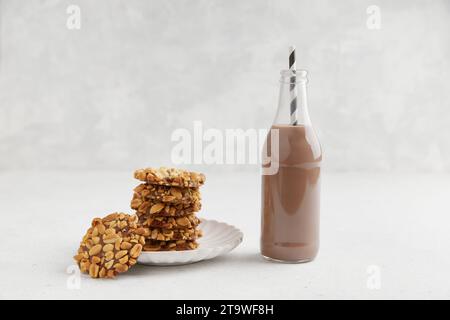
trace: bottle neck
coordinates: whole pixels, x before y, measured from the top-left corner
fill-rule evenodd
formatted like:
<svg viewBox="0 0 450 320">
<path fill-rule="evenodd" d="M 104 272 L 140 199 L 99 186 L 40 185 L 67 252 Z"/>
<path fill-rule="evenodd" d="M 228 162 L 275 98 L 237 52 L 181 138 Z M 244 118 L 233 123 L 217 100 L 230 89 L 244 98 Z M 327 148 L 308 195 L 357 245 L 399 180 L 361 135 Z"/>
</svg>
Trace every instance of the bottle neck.
<svg viewBox="0 0 450 320">
<path fill-rule="evenodd" d="M 303 70 L 287 70 L 281 72 L 280 87 L 278 107 L 277 113 L 275 118 L 274 125 L 311 126 L 307 104 L 307 71 Z"/>
</svg>

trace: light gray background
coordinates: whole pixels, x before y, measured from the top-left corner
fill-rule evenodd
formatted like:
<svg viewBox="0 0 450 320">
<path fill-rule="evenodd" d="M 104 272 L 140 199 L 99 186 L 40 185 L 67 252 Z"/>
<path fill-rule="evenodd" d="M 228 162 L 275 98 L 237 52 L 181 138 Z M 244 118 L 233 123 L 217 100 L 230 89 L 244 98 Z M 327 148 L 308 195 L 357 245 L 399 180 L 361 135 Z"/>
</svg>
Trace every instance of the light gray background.
<svg viewBox="0 0 450 320">
<path fill-rule="evenodd" d="M 232 128 L 267 128 L 273 119 L 277 101 L 279 70 L 286 67 L 287 46 L 297 44 L 299 65 L 310 70 L 309 97 L 311 117 L 324 147 L 327 171 L 350 171 L 354 170 L 432 172 L 450 171 L 450 73 L 448 31 L 450 27 L 450 1 L 363 1 L 207 0 L 197 1 L 163 0 L 70 0 L 24 1 L 0 0 L 1 35 L 0 82 L 0 169 L 117 169 L 130 170 L 145 165 L 169 164 L 172 144 L 169 136 L 176 127 L 192 128 L 193 120 L 202 120 L 205 127 Z M 82 30 L 68 30 L 66 8 L 71 4 L 78 4 L 82 11 Z M 366 25 L 368 5 L 377 4 L 381 10 L 381 30 L 369 30 Z"/>
</svg>

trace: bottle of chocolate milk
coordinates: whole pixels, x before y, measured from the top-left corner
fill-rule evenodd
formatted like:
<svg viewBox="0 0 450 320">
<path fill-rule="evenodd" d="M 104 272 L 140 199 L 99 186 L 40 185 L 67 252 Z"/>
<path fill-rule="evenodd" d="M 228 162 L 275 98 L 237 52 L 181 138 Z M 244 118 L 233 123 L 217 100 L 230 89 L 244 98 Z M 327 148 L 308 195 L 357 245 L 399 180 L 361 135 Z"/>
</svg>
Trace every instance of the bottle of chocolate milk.
<svg viewBox="0 0 450 320">
<path fill-rule="evenodd" d="M 307 74 L 305 70 L 292 69 L 281 72 L 279 105 L 276 117 L 267 138 L 263 153 L 262 197 L 261 254 L 267 259 L 280 262 L 299 263 L 312 261 L 316 257 L 319 247 L 320 184 L 320 176 L 322 157 L 321 146 L 313 129 L 308 115 L 306 90 Z"/>
</svg>

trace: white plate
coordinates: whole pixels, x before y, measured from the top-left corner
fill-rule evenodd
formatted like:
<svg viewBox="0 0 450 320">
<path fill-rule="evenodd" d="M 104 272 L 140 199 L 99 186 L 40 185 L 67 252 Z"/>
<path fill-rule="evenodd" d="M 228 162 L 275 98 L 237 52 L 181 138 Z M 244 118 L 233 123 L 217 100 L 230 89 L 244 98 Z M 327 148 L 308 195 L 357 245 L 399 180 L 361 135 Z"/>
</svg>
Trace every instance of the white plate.
<svg viewBox="0 0 450 320">
<path fill-rule="evenodd" d="M 149 265 L 158 265 L 163 266 L 188 264 L 211 259 L 229 252 L 238 246 L 243 241 L 243 233 L 235 227 L 224 223 L 213 220 L 203 220 L 203 218 L 199 228 L 203 231 L 203 236 L 198 240 L 199 246 L 196 250 L 176 251 L 142 252 L 138 259 L 138 264 Z"/>
</svg>

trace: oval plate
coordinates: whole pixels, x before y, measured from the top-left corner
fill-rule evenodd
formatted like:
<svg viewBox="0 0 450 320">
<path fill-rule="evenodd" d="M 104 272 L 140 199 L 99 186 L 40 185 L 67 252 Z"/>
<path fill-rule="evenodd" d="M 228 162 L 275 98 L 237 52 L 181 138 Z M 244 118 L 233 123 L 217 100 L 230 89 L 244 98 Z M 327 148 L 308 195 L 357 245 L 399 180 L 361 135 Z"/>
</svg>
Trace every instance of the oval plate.
<svg viewBox="0 0 450 320">
<path fill-rule="evenodd" d="M 205 260 L 208 260 L 227 253 L 237 247 L 243 241 L 243 233 L 235 227 L 225 223 L 212 220 L 205 220 L 203 218 L 199 228 L 203 231 L 203 236 L 198 240 L 199 246 L 196 250 L 176 251 L 166 251 L 142 252 L 138 259 L 138 263 L 144 265 L 155 265 L 164 266 L 189 264 Z"/>
</svg>

